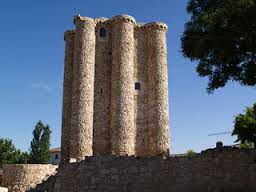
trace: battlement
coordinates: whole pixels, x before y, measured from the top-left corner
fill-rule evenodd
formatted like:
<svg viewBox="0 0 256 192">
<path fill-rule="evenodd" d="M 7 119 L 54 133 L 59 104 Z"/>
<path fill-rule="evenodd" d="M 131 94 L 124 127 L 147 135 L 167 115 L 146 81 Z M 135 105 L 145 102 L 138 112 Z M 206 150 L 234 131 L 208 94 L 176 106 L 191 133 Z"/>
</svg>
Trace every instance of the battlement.
<svg viewBox="0 0 256 192">
<path fill-rule="evenodd" d="M 166 24 L 162 22 L 150 22 L 152 23 L 148 23 L 143 26 L 147 29 L 157 29 L 167 31 L 168 29 L 168 28 L 167 24 Z"/>
<path fill-rule="evenodd" d="M 74 24 L 77 25 L 85 24 L 88 22 L 92 22 L 94 21 L 96 25 L 102 23 L 106 23 L 111 24 L 115 22 L 120 22 L 133 23 L 135 27 L 142 27 L 148 29 L 156 29 L 168 31 L 168 25 L 163 22 L 158 22 L 140 23 L 136 23 L 136 21 L 132 16 L 123 14 L 125 15 L 121 15 L 113 16 L 113 17 L 109 19 L 104 17 L 97 18 L 95 19 L 88 17 L 83 17 L 79 15 L 74 16 Z"/>
<path fill-rule="evenodd" d="M 115 22 L 116 21 L 126 22 L 130 22 L 134 24 L 136 24 L 136 23 L 135 19 L 131 16 L 127 15 L 120 15 L 112 17 L 111 21 Z"/>
</svg>

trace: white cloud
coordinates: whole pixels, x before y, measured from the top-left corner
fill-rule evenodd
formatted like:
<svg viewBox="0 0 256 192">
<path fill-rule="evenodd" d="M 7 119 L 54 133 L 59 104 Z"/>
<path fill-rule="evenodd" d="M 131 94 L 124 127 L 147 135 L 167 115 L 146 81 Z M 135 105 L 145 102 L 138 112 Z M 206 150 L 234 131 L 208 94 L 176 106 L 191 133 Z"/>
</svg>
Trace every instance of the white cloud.
<svg viewBox="0 0 256 192">
<path fill-rule="evenodd" d="M 49 91 L 50 89 L 50 88 L 47 84 L 43 83 L 32 83 L 31 86 L 31 88 L 36 89 L 41 89 Z"/>
</svg>

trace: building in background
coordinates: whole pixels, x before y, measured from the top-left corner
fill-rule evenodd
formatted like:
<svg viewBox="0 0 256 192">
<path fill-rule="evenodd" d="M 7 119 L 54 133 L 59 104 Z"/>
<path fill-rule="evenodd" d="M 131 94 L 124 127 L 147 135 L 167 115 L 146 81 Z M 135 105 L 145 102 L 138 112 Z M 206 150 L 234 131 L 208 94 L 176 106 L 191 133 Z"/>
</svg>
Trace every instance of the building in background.
<svg viewBox="0 0 256 192">
<path fill-rule="evenodd" d="M 61 148 L 59 147 L 55 148 L 51 148 L 50 151 L 50 155 L 49 164 L 53 164 L 56 165 L 60 163 L 61 157 Z"/>
</svg>

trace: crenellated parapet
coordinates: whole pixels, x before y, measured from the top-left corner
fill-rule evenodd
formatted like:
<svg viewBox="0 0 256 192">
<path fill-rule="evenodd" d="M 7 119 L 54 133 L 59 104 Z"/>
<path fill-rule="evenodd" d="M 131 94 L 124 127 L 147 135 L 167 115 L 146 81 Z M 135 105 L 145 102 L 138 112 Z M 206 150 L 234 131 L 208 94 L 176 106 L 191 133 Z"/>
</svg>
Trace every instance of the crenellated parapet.
<svg viewBox="0 0 256 192">
<path fill-rule="evenodd" d="M 102 17 L 98 18 L 94 19 L 94 20 L 96 24 L 108 22 L 109 24 L 110 20 L 109 19 L 104 17 Z"/>
<path fill-rule="evenodd" d="M 149 30 L 153 29 L 154 30 L 155 29 L 159 30 L 168 31 L 168 27 L 165 23 L 161 22 L 150 22 L 152 23 L 148 23 L 142 26 Z"/>
<path fill-rule="evenodd" d="M 132 16 L 126 15 L 118 15 L 111 18 L 112 23 L 113 22 L 118 22 L 133 23 L 135 25 L 136 25 L 136 21 Z"/>
<path fill-rule="evenodd" d="M 83 28 L 87 26 L 88 24 L 88 26 L 95 25 L 95 20 L 93 18 L 87 17 L 83 17 L 79 15 L 77 15 L 75 16 L 73 21 L 75 26 L 76 26 L 76 29 Z"/>
</svg>

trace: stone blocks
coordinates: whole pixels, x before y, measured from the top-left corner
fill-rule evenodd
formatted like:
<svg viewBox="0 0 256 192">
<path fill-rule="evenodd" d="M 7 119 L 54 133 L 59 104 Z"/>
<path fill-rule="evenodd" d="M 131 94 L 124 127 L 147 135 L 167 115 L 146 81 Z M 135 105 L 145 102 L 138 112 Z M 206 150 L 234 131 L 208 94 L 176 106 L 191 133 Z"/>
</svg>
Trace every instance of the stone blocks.
<svg viewBox="0 0 256 192">
<path fill-rule="evenodd" d="M 75 163 L 65 163 L 60 167 L 56 176 L 56 180 L 54 192 L 84 192 L 82 191 L 106 192 L 182 192 L 255 192 L 256 188 L 256 166 L 255 162 L 256 154 L 256 149 L 249 150 L 233 149 L 227 149 L 223 148 L 221 151 L 217 149 L 209 150 L 203 152 L 192 157 L 185 156 L 173 156 L 165 158 L 163 156 L 145 157 L 126 156 L 98 155 L 92 157 L 88 157 L 83 161 Z"/>
<path fill-rule="evenodd" d="M 9 165 L 4 165 L 3 170 L 2 177 L 3 175 L 1 186 L 8 188 L 9 192 L 23 192 L 27 191 L 31 188 L 35 187 L 36 185 L 41 183 L 50 176 L 55 174 L 57 166 L 52 165 L 34 164 L 11 164 Z"/>
</svg>

